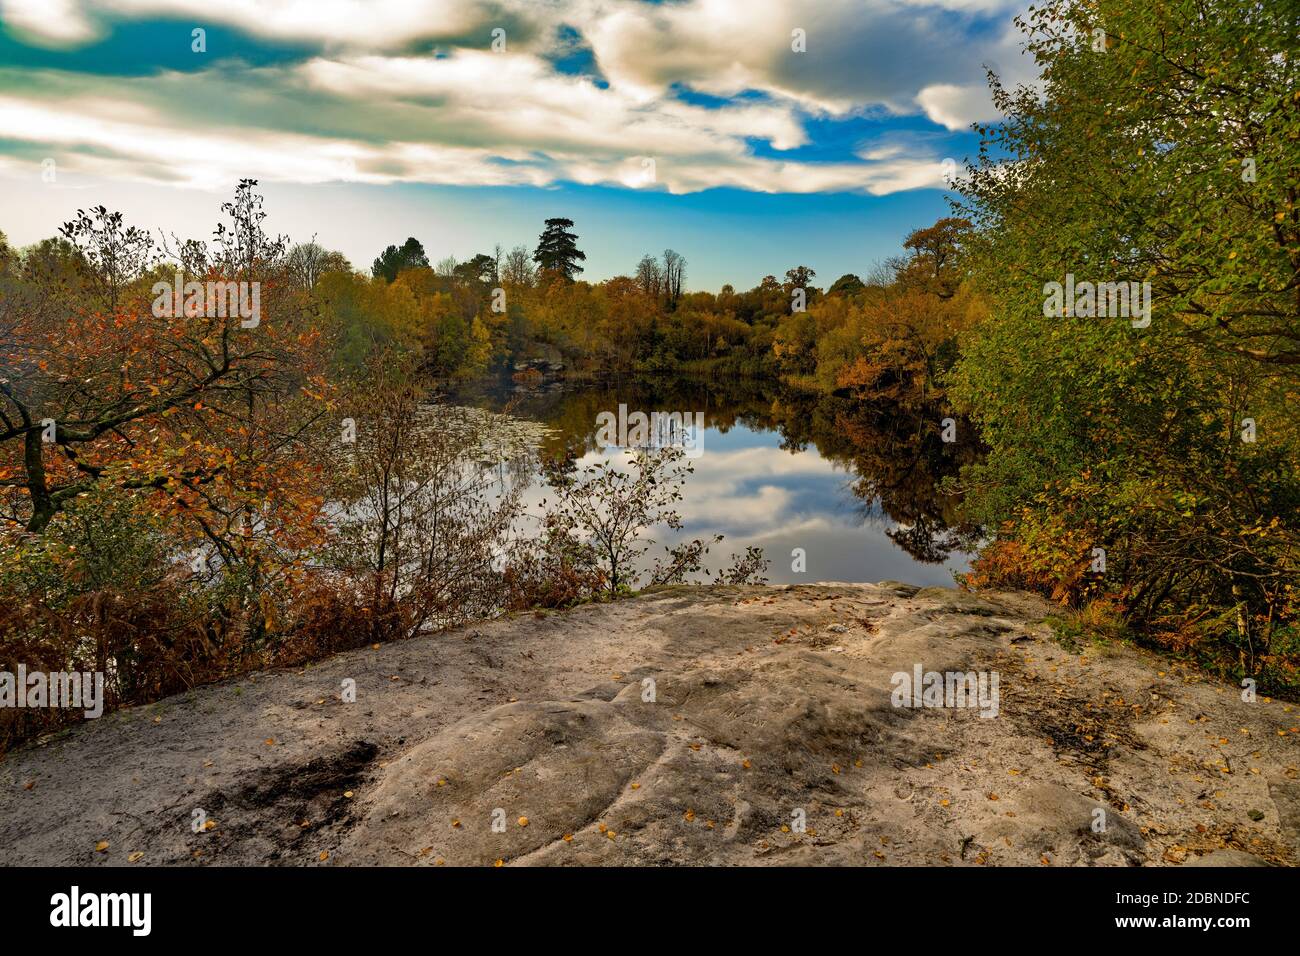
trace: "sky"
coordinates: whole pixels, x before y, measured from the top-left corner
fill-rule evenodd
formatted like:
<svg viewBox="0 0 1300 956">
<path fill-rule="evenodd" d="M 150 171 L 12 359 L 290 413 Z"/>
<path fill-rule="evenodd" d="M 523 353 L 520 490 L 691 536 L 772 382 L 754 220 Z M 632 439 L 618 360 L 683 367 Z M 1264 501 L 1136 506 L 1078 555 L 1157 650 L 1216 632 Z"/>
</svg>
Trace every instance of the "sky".
<svg viewBox="0 0 1300 956">
<path fill-rule="evenodd" d="M 416 236 L 434 261 L 523 244 L 533 249 L 546 217 L 572 218 L 591 281 L 632 272 L 641 255 L 672 248 L 686 257 L 688 289 L 749 288 L 800 263 L 812 267 L 823 284 L 899 253 L 906 233 L 949 213 L 944 175 L 979 148 L 970 124 L 998 120 L 987 93 L 986 67 L 1013 84 L 1035 79 L 1012 19 L 1025 3 L 1010 0 L 399 0 L 0 0 L 0 228 L 16 246 L 49 236 L 79 208 L 102 204 L 123 212 L 128 222 L 185 238 L 207 238 L 240 178 L 257 178 L 266 197 L 269 229 L 339 250 L 363 270 L 385 246 Z"/>
</svg>

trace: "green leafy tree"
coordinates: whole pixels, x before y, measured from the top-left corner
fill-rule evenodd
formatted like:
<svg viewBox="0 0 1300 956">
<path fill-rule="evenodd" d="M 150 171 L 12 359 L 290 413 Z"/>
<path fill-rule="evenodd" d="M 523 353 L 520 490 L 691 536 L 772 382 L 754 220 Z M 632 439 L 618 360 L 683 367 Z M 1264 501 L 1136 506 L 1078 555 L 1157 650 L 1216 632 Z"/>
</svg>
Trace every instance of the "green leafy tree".
<svg viewBox="0 0 1300 956">
<path fill-rule="evenodd" d="M 429 261 L 421 243 L 411 236 L 401 247 L 390 245 L 372 264 L 372 275 L 377 278 L 383 278 L 389 282 L 393 282 L 401 271 L 412 268 L 429 266 Z"/>
<path fill-rule="evenodd" d="M 980 160 L 966 172 L 962 212 L 975 226 L 965 251 L 993 311 L 966 340 L 953 380 L 955 398 L 978 422 L 990 456 L 963 477 L 974 513 L 999 534 L 976 576 L 996 581 L 998 569 L 1070 602 L 1105 596 L 1139 624 L 1195 619 L 1241 674 L 1282 674 L 1281 653 L 1294 638 L 1297 612 L 1294 584 L 1300 571 L 1300 435 L 1292 411 L 1300 361 L 1300 75 L 1300 21 L 1285 4 L 1206 0 L 1135 4 L 1113 0 L 1057 0 L 1032 9 L 1020 25 L 1043 76 L 1043 89 L 1007 90 L 993 77 L 993 97 L 1006 122 L 984 129 Z M 1047 284 L 1070 276 L 1081 282 L 1150 283 L 1149 314 L 1048 315 Z M 1105 549 L 1106 570 L 1093 571 L 1094 548 Z"/>
<path fill-rule="evenodd" d="M 836 280 L 827 291 L 827 296 L 842 295 L 853 295 L 865 289 L 865 285 L 856 274 L 845 274 Z"/>
</svg>

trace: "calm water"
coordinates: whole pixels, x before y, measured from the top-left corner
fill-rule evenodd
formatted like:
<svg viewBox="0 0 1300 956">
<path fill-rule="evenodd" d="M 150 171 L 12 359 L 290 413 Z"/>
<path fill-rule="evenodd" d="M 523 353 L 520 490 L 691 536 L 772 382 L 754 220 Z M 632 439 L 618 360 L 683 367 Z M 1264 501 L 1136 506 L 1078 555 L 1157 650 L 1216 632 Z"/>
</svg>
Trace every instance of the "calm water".
<svg viewBox="0 0 1300 956">
<path fill-rule="evenodd" d="M 685 526 L 679 533 L 659 526 L 652 533 L 657 545 L 721 533 L 725 539 L 711 550 L 707 566 L 714 571 L 751 545 L 761 546 L 770 562 L 767 578 L 774 583 L 825 581 L 868 582 L 895 579 L 917 584 L 953 585 L 953 573 L 967 570 L 971 530 L 955 527 L 955 499 L 939 491 L 939 481 L 956 472 L 967 450 L 940 441 L 937 415 L 923 417 L 874 413 L 844 398 L 817 398 L 780 387 L 656 380 L 632 380 L 611 384 L 523 389 L 507 382 L 455 391 L 448 399 L 546 424 L 552 431 L 542 445 L 544 452 L 593 462 L 605 453 L 596 444 L 597 414 L 617 411 L 621 402 L 631 411 L 703 413 L 706 431 L 679 509 Z M 806 553 L 806 571 L 792 569 L 796 547 Z"/>
</svg>

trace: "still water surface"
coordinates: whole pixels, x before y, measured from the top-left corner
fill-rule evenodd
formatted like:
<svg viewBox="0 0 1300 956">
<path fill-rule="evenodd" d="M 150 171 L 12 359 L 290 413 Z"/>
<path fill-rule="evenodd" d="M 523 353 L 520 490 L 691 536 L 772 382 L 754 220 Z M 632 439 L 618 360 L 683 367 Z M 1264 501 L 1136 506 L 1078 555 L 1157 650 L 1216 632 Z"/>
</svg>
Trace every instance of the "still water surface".
<svg viewBox="0 0 1300 956">
<path fill-rule="evenodd" d="M 597 416 L 626 404 L 628 411 L 702 413 L 706 428 L 701 449 L 678 509 L 685 526 L 678 532 L 659 526 L 652 533 L 657 545 L 721 533 L 725 539 L 711 550 L 707 566 L 714 571 L 751 545 L 761 546 L 770 562 L 767 578 L 774 583 L 906 581 L 914 584 L 952 586 L 954 573 L 967 570 L 973 529 L 957 527 L 955 497 L 939 488 L 943 477 L 954 475 L 971 450 L 940 441 L 938 422 L 904 414 L 875 412 L 847 399 L 811 396 L 773 385 L 637 379 L 603 384 L 521 388 L 508 382 L 464 388 L 446 397 L 449 401 L 511 414 L 549 427 L 541 449 L 551 455 L 566 454 L 585 464 L 611 452 L 596 445 Z M 806 571 L 793 569 L 795 549 L 804 549 Z"/>
</svg>

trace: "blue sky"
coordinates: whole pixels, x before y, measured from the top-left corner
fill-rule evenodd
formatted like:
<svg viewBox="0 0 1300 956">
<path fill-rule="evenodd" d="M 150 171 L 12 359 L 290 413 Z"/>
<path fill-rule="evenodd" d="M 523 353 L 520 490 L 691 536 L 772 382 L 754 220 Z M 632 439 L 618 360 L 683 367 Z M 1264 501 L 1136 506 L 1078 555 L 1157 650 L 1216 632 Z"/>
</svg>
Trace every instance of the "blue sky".
<svg viewBox="0 0 1300 956">
<path fill-rule="evenodd" d="M 190 237 L 205 237 L 239 177 L 260 179 L 274 229 L 340 250 L 362 268 L 386 245 L 416 235 L 434 260 L 534 242 L 546 216 L 575 219 L 592 281 L 631 271 L 642 254 L 670 247 L 687 257 L 690 288 L 751 287 L 765 275 L 807 263 L 825 283 L 899 252 L 904 234 L 947 213 L 941 163 L 974 155 L 978 143 L 968 124 L 995 120 L 983 74 L 987 65 L 1015 83 L 1033 80 L 1011 20 L 1021 5 L 1000 0 L 692 0 L 658 4 L 627 0 L 308 0 L 203 2 L 190 0 L 0 0 L 0 227 L 16 245 L 48 236 L 79 207 L 104 203 L 133 222 Z"/>
</svg>

